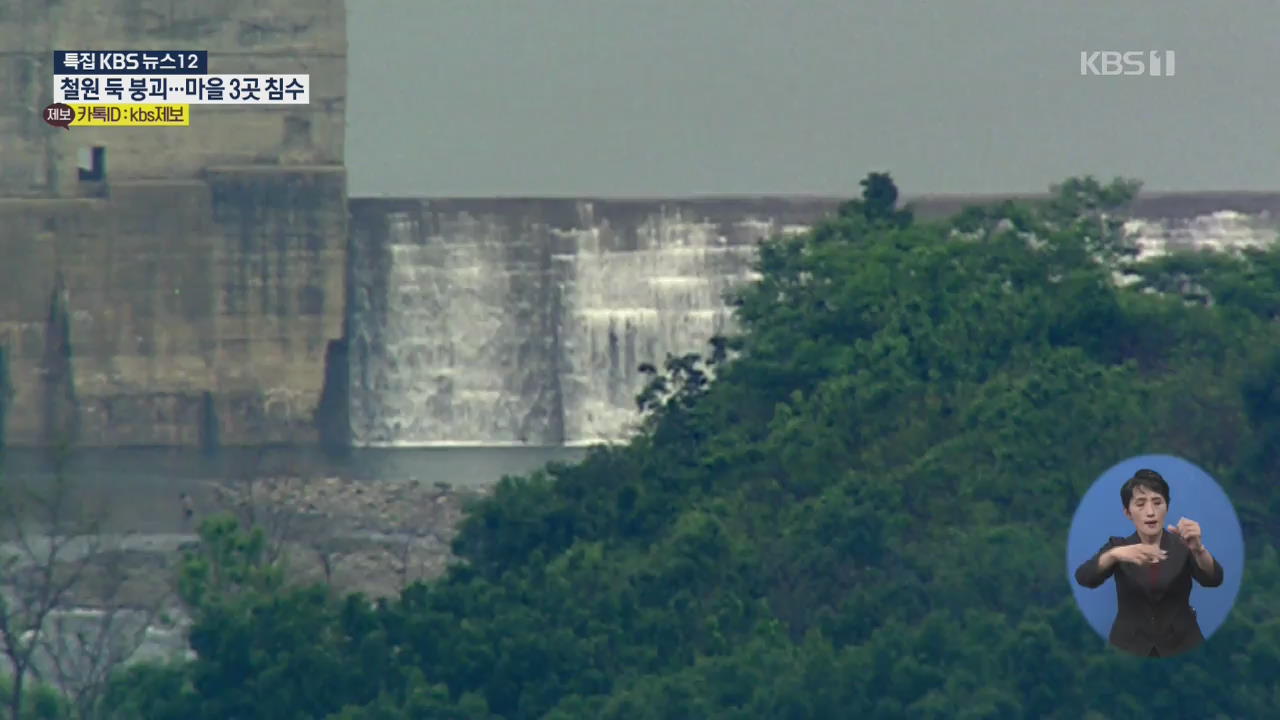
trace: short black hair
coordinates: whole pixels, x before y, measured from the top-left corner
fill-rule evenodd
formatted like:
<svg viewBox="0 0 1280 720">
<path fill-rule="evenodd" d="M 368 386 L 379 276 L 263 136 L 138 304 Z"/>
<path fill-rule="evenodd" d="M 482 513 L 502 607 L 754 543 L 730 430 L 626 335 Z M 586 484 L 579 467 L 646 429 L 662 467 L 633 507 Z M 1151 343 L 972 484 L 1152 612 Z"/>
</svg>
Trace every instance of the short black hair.
<svg viewBox="0 0 1280 720">
<path fill-rule="evenodd" d="M 1164 498 L 1166 505 L 1170 504 L 1170 492 L 1169 485 L 1159 473 L 1150 469 L 1140 469 L 1121 487 L 1120 494 L 1123 507 L 1127 510 L 1135 489 L 1142 487 L 1159 494 Z"/>
</svg>

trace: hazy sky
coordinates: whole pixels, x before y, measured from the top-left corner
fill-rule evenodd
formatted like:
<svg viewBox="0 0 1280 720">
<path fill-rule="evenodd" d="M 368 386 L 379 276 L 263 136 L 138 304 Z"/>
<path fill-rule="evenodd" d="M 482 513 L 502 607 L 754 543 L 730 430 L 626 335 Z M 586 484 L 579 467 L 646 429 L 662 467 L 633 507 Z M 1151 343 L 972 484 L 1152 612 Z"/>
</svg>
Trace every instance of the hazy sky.
<svg viewBox="0 0 1280 720">
<path fill-rule="evenodd" d="M 351 196 L 499 196 L 503 195 L 678 196 L 714 194 L 857 194 L 857 181 L 873 170 L 889 170 L 905 193 L 1036 191 L 1073 174 L 1138 177 L 1151 190 L 1280 190 L 1280 3 L 1275 0 L 929 0 L 349 0 L 349 86 L 346 155 Z M 1081 50 L 1175 50 L 1174 77 L 1081 77 Z"/>
</svg>

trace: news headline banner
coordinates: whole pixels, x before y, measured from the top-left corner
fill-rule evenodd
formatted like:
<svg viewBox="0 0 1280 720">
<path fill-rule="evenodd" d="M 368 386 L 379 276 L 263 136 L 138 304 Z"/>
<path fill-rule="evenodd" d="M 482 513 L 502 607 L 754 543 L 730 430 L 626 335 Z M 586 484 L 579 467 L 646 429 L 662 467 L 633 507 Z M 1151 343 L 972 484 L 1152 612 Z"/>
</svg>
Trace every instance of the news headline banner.
<svg viewBox="0 0 1280 720">
<path fill-rule="evenodd" d="M 159 50 L 153 51 L 124 50 L 120 51 L 54 51 L 54 75 L 195 75 L 208 73 L 208 51 L 176 50 Z"/>
<path fill-rule="evenodd" d="M 55 76 L 54 103 L 77 104 L 81 103 L 198 105 L 203 104 L 309 104 L 309 74 L 293 75 L 251 74 L 235 75 L 206 75 L 178 77 L 159 75 L 65 75 Z"/>
</svg>

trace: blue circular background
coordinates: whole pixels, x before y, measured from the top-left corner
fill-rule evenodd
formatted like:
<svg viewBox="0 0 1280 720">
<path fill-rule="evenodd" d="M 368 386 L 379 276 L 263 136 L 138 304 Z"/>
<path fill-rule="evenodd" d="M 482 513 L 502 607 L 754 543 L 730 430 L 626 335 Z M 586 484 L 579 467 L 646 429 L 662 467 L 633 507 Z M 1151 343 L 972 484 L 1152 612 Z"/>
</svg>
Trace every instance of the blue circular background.
<svg viewBox="0 0 1280 720">
<path fill-rule="evenodd" d="M 1166 455 L 1143 455 L 1124 460 L 1104 472 L 1086 493 L 1075 513 L 1069 533 L 1067 553 L 1068 579 L 1077 603 L 1091 625 L 1104 639 L 1108 637 L 1117 611 L 1116 592 L 1112 578 L 1097 589 L 1085 588 L 1076 583 L 1074 571 L 1101 548 L 1110 536 L 1127 537 L 1135 532 L 1132 522 L 1124 515 L 1119 490 L 1138 469 L 1149 468 L 1161 474 L 1170 486 L 1170 505 L 1165 525 L 1174 524 L 1183 516 L 1200 523 L 1205 546 L 1224 569 L 1224 583 L 1216 588 L 1204 588 L 1194 581 L 1190 601 L 1206 640 L 1223 624 L 1233 606 L 1241 584 L 1244 567 L 1244 546 L 1242 530 L 1229 498 L 1215 480 L 1199 467 L 1178 457 Z"/>
</svg>

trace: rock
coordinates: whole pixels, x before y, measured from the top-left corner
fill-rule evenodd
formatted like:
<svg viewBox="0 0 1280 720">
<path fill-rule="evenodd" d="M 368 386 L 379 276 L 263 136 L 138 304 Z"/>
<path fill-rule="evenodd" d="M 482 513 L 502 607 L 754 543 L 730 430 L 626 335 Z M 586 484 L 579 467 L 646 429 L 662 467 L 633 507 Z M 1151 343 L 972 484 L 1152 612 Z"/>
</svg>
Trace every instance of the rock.
<svg viewBox="0 0 1280 720">
<path fill-rule="evenodd" d="M 324 580 L 321 554 L 328 554 L 331 582 L 342 591 L 357 590 L 373 595 L 397 593 L 403 582 L 439 576 L 452 558 L 450 544 L 461 520 L 463 495 L 444 482 L 428 486 L 418 480 L 363 482 L 333 477 L 311 479 L 274 477 L 254 483 L 254 492 L 248 497 L 243 486 L 224 487 L 227 500 L 254 507 L 259 517 L 289 517 L 290 561 L 296 563 L 299 578 Z M 405 553 L 404 542 L 361 547 L 359 542 L 343 544 L 340 540 L 368 540 L 375 536 L 398 536 L 414 538 L 407 549 L 410 561 L 407 571 L 401 558 Z"/>
</svg>

